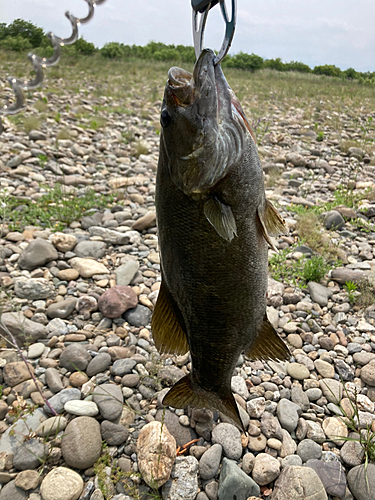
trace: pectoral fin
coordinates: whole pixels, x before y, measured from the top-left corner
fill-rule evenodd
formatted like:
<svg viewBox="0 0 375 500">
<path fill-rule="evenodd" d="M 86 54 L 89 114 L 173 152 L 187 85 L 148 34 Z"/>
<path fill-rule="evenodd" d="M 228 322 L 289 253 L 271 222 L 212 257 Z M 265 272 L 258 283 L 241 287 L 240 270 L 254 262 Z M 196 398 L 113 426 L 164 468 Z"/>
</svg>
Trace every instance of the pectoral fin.
<svg viewBox="0 0 375 500">
<path fill-rule="evenodd" d="M 153 338 L 156 346 L 159 352 L 180 355 L 185 354 L 189 349 L 185 327 L 182 315 L 171 295 L 164 280 L 162 281 L 157 301 L 154 309 L 151 323 Z"/>
<path fill-rule="evenodd" d="M 235 219 L 230 206 L 226 205 L 221 202 L 215 197 L 209 197 L 204 203 L 204 213 L 208 221 L 215 229 L 219 236 L 228 241 L 232 240 L 234 236 L 237 236 L 237 229 Z"/>
<path fill-rule="evenodd" d="M 266 315 L 265 315 L 260 331 L 255 341 L 251 346 L 249 350 L 244 354 L 252 360 L 290 360 L 290 354 L 289 350 L 269 321 Z"/>
<path fill-rule="evenodd" d="M 196 408 L 203 408 L 217 410 L 221 412 L 231 419 L 239 428 L 245 432 L 233 394 L 229 392 L 226 397 L 221 397 L 217 394 L 213 392 L 205 390 L 200 387 L 194 385 L 189 374 L 178 381 L 169 391 L 163 399 L 163 404 L 167 406 L 171 406 L 175 408 L 186 408 L 188 405 Z"/>
<path fill-rule="evenodd" d="M 258 217 L 261 224 L 263 235 L 269 245 L 273 250 L 278 251 L 274 245 L 271 240 L 270 236 L 277 236 L 281 234 L 285 234 L 287 231 L 286 225 L 284 220 L 279 213 L 275 208 L 270 201 L 266 200 L 265 201 L 264 207 L 258 207 Z"/>
</svg>

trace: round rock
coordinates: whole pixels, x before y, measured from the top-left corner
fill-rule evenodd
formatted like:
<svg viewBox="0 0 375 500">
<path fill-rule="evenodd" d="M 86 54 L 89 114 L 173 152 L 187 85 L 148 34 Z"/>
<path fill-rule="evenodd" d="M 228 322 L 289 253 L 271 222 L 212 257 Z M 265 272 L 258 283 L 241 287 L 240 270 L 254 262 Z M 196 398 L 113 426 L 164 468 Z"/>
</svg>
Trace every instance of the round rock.
<svg viewBox="0 0 375 500">
<path fill-rule="evenodd" d="M 212 434 L 212 442 L 215 444 L 220 444 L 222 447 L 224 455 L 228 458 L 234 460 L 238 460 L 241 458 L 242 452 L 241 436 L 240 432 L 234 425 L 227 423 L 220 423 L 213 429 Z"/>
<path fill-rule="evenodd" d="M 100 425 L 94 418 L 84 416 L 73 419 L 66 428 L 62 438 L 61 447 L 63 457 L 67 464 L 78 469 L 86 469 L 92 466 L 99 457 L 102 449 L 101 438 Z"/>
<path fill-rule="evenodd" d="M 202 456 L 199 462 L 199 472 L 201 478 L 207 480 L 213 478 L 217 473 L 219 469 L 222 453 L 222 446 L 219 444 L 215 444 L 208 449 Z"/>
<path fill-rule="evenodd" d="M 60 365 L 64 368 L 71 372 L 78 371 L 85 371 L 89 363 L 92 359 L 86 348 L 82 345 L 81 345 L 75 343 L 70 345 L 65 348 L 60 356 Z"/>
<path fill-rule="evenodd" d="M 97 405 L 94 402 L 90 401 L 78 400 L 67 401 L 64 406 L 64 410 L 68 413 L 75 415 L 82 416 L 92 417 L 96 416 L 99 412 Z"/>
<path fill-rule="evenodd" d="M 79 474 L 71 470 L 64 467 L 58 467 L 50 471 L 43 480 L 40 489 L 43 500 L 77 500 L 81 494 L 83 489 L 83 480 Z"/>
<path fill-rule="evenodd" d="M 117 285 L 105 291 L 101 296 L 98 302 L 99 309 L 106 318 L 119 318 L 125 311 L 136 307 L 138 302 L 138 297 L 131 287 L 127 286 L 119 286 Z"/>
<path fill-rule="evenodd" d="M 303 380 L 309 378 L 310 374 L 310 373 L 306 366 L 303 365 L 299 363 L 289 363 L 287 366 L 287 373 L 293 378 L 297 380 Z"/>
<path fill-rule="evenodd" d="M 279 461 L 275 458 L 271 456 L 266 453 L 260 453 L 255 457 L 254 461 L 254 465 L 252 473 L 253 478 L 259 486 L 263 486 L 275 480 L 279 476 L 280 472 L 280 465 Z"/>
</svg>

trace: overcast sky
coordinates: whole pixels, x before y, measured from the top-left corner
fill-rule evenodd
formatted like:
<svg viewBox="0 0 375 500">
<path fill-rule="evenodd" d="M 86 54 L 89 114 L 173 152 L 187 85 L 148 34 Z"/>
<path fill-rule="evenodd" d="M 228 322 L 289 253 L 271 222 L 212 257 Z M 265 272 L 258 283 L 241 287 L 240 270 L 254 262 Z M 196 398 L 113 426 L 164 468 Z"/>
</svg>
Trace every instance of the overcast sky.
<svg viewBox="0 0 375 500">
<path fill-rule="evenodd" d="M 352 67 L 360 71 L 375 70 L 375 0 L 285 0 L 238 0 L 238 16 L 236 32 L 231 50 L 232 54 L 241 51 L 258 54 L 264 58 L 281 57 L 283 61 L 300 61 L 312 66 L 323 64 L 334 64 L 343 69 Z M 130 44 L 145 45 L 149 40 L 188 45 L 192 44 L 191 15 L 190 0 L 108 0 L 103 5 L 97 6 L 94 18 L 89 24 L 80 27 L 80 33 L 87 40 L 100 47 L 107 42 L 114 41 Z M 88 8 L 84 0 L 0 0 L 0 22 L 9 23 L 20 17 L 60 36 L 70 36 L 70 25 L 63 13 L 68 10 L 78 17 L 85 17 Z M 220 49 L 224 28 L 218 5 L 211 12 L 207 23 L 205 45 L 215 49 Z"/>
</svg>

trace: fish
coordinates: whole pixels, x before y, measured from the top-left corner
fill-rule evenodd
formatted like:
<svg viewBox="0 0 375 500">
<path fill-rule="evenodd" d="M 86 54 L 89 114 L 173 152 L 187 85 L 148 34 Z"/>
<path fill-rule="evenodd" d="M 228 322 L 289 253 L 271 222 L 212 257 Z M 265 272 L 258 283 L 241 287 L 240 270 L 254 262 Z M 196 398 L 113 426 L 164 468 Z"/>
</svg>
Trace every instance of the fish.
<svg viewBox="0 0 375 500">
<path fill-rule="evenodd" d="M 154 344 L 160 353 L 182 355 L 190 351 L 191 371 L 174 385 L 164 397 L 163 405 L 177 408 L 195 407 L 216 410 L 227 416 L 242 430 L 243 426 L 231 388 L 231 377 L 242 351 L 252 360 L 286 360 L 291 356 L 288 349 L 266 317 L 266 300 L 268 268 L 268 246 L 274 247 L 271 237 L 285 232 L 285 221 L 265 196 L 263 173 L 251 128 L 239 101 L 227 82 L 220 65 L 214 65 L 215 53 L 210 49 L 204 49 L 195 64 L 193 73 L 173 66 L 169 71 L 160 113 L 161 131 L 155 197 L 161 269 L 161 284 L 151 323 Z"/>
</svg>

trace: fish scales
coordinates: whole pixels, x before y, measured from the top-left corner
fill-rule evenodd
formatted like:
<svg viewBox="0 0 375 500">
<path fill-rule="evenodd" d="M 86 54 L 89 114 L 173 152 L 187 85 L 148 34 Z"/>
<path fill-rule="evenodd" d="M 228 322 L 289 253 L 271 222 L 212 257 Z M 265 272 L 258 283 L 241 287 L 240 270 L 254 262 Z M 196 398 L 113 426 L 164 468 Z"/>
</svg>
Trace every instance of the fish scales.
<svg viewBox="0 0 375 500">
<path fill-rule="evenodd" d="M 165 397 L 164 403 L 174 407 L 196 406 L 220 410 L 241 427 L 241 422 L 231 390 L 231 378 L 241 352 L 258 357 L 284 359 L 289 356 L 287 349 L 274 331 L 266 318 L 267 261 L 269 233 L 274 226 L 281 232 L 282 220 L 265 198 L 263 174 L 256 148 L 240 105 L 230 90 L 220 68 L 213 68 L 213 52 L 205 50 L 201 55 L 194 70 L 194 78 L 187 84 L 187 72 L 183 72 L 182 85 L 173 88 L 169 79 L 162 108 L 162 129 L 156 187 L 156 205 L 162 273 L 162 284 L 152 320 L 154 341 L 160 351 L 180 354 L 190 349 L 193 372 L 176 384 Z M 225 146 L 215 158 L 214 147 L 221 147 L 220 132 L 229 143 L 228 158 L 224 158 Z M 211 119 L 216 135 L 210 140 L 211 129 L 205 130 L 206 122 Z M 219 160 L 226 165 L 223 171 L 216 167 Z M 225 121 L 229 123 L 229 129 L 219 129 Z M 203 156 L 206 144 L 211 154 Z M 200 154 L 186 154 L 197 149 Z M 206 173 L 209 168 L 217 172 Z M 187 94 L 187 101 L 181 102 Z"/>
</svg>

